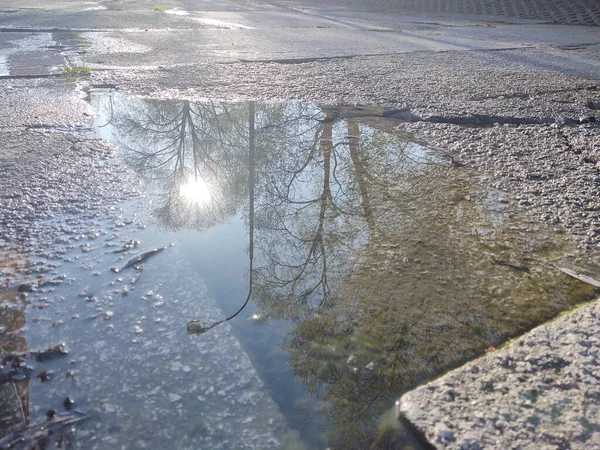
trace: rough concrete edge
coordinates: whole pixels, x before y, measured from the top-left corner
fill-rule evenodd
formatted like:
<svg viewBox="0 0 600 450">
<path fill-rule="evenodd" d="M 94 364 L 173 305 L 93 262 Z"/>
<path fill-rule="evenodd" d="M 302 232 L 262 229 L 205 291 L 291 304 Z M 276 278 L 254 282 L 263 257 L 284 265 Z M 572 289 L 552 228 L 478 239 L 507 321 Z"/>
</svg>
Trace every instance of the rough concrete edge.
<svg viewBox="0 0 600 450">
<path fill-rule="evenodd" d="M 429 386 L 437 383 L 441 380 L 454 375 L 463 370 L 467 367 L 485 359 L 491 358 L 497 355 L 495 351 L 480 356 L 442 374 L 437 377 L 406 392 L 396 401 L 397 413 L 397 419 L 403 426 L 417 440 L 424 450 L 439 448 L 427 438 L 426 431 L 419 428 L 417 424 L 413 423 L 404 412 L 414 410 L 419 407 L 410 398 L 412 393 L 416 391 L 425 389 Z M 571 308 L 560 313 L 555 317 L 537 326 L 517 337 L 509 340 L 499 346 L 497 350 L 505 350 L 525 339 L 536 331 L 558 322 L 568 320 L 572 314 L 585 308 L 600 304 L 600 296 L 594 300 L 581 303 Z"/>
</svg>

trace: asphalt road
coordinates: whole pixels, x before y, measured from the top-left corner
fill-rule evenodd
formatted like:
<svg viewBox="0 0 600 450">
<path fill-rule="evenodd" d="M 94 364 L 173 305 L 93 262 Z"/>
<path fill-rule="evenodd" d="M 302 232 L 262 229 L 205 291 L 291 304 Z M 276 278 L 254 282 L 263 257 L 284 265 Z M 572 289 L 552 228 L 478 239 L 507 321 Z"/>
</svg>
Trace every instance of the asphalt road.
<svg viewBox="0 0 600 450">
<path fill-rule="evenodd" d="M 4 2 L 0 13 L 2 54 L 14 53 L 16 48 L 23 48 L 45 54 L 53 39 L 64 45 L 64 32 L 84 33 L 83 62 L 93 69 L 144 67 L 215 62 L 258 61 L 292 61 L 373 55 L 390 55 L 414 52 L 467 51 L 488 51 L 504 49 L 559 48 L 571 47 L 592 48 L 600 43 L 600 29 L 596 27 L 550 25 L 539 20 L 522 20 L 493 17 L 447 15 L 413 15 L 383 8 L 379 12 L 350 6 L 346 7 L 339 1 L 332 9 L 301 2 L 253 2 L 247 1 L 201 2 L 186 0 L 160 3 L 165 12 L 154 11 L 154 2 L 53 2 L 52 9 L 35 2 Z M 50 69 L 57 61 L 50 59 L 42 64 Z M 27 73 L 13 63 L 12 72 Z M 34 75 L 36 71 L 32 68 L 29 75 Z M 37 30 L 33 34 L 26 30 Z"/>
</svg>

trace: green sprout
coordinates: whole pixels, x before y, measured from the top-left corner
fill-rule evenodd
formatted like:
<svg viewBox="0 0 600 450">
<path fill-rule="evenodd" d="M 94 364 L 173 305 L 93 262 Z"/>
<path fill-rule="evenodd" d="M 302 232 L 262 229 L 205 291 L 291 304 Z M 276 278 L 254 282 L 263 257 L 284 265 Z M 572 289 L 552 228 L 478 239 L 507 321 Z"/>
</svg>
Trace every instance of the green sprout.
<svg viewBox="0 0 600 450">
<path fill-rule="evenodd" d="M 91 73 L 91 69 L 89 67 L 85 66 L 66 66 L 64 67 L 63 67 L 61 72 L 64 77 L 71 78 L 75 77 L 88 75 Z"/>
</svg>

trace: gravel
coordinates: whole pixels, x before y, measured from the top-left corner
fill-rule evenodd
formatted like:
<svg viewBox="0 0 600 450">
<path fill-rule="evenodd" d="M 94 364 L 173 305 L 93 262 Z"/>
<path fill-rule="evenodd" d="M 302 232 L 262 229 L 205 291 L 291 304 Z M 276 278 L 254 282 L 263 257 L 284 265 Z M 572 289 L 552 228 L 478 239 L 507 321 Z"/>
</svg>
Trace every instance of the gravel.
<svg viewBox="0 0 600 450">
<path fill-rule="evenodd" d="M 0 157 L 0 209 L 2 213 L 0 220 L 0 247 L 9 244 L 22 250 L 37 250 L 54 242 L 59 234 L 77 234 L 77 224 L 103 216 L 105 211 L 129 196 L 137 195 L 136 187 L 132 182 L 125 169 L 116 160 L 114 146 L 94 138 L 87 133 L 83 137 L 80 133 L 58 132 L 51 130 L 26 130 L 1 134 L 3 147 Z M 62 221 L 53 221 L 53 217 L 61 215 Z M 73 225 L 71 230 L 64 226 L 64 222 Z"/>
</svg>

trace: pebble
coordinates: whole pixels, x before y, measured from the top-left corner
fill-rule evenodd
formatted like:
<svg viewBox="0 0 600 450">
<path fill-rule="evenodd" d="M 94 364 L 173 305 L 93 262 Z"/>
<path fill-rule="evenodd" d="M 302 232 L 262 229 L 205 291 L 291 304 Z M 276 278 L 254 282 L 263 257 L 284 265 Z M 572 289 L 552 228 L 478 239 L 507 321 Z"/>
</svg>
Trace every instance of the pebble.
<svg viewBox="0 0 600 450">
<path fill-rule="evenodd" d="M 169 395 L 169 399 L 171 403 L 179 402 L 182 398 L 182 397 L 176 394 L 170 393 Z"/>
</svg>

